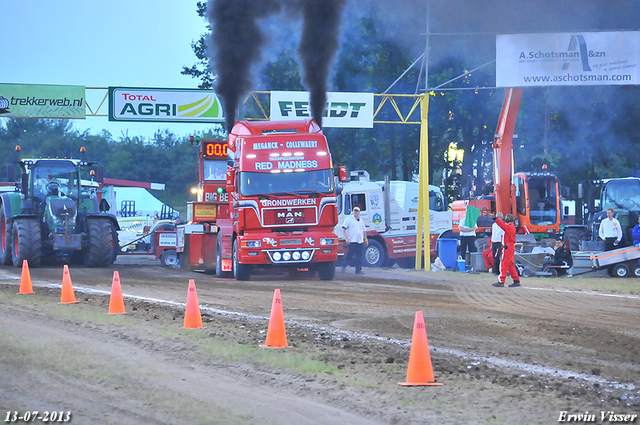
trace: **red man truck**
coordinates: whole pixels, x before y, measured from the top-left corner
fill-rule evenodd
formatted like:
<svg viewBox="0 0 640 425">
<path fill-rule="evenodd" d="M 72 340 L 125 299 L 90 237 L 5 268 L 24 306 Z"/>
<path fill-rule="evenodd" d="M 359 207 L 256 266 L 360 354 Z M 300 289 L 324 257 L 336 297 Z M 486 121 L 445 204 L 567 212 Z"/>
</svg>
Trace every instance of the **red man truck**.
<svg viewBox="0 0 640 425">
<path fill-rule="evenodd" d="M 331 157 L 327 141 L 315 120 L 272 122 L 238 122 L 233 128 L 226 142 L 202 142 L 200 166 L 199 201 L 189 205 L 189 223 L 185 228 L 186 238 L 179 239 L 194 241 L 184 243 L 191 266 L 202 264 L 206 270 L 215 270 L 219 277 L 232 276 L 238 280 L 248 280 L 255 268 L 286 268 L 293 271 L 304 270 L 317 271 L 320 279 L 329 280 L 334 278 L 338 247 L 337 237 L 334 231 L 338 216 Z M 215 159 L 207 154 L 207 148 L 214 154 L 226 152 L 225 162 L 226 180 L 221 186 L 219 164 L 206 163 Z"/>
</svg>

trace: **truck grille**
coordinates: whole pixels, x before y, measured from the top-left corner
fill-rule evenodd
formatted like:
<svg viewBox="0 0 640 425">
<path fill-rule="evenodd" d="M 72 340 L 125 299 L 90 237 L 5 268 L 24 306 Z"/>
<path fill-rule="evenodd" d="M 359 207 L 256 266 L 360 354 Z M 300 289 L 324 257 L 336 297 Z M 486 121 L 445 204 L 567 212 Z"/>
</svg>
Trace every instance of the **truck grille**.
<svg viewBox="0 0 640 425">
<path fill-rule="evenodd" d="M 313 225 L 317 224 L 317 211 L 315 207 L 302 207 L 294 208 L 264 208 L 262 211 L 263 224 L 266 226 L 297 226 L 307 224 Z"/>
<path fill-rule="evenodd" d="M 282 246 L 289 245 L 301 245 L 302 243 L 302 239 L 281 239 L 280 241 L 280 245 Z"/>
</svg>

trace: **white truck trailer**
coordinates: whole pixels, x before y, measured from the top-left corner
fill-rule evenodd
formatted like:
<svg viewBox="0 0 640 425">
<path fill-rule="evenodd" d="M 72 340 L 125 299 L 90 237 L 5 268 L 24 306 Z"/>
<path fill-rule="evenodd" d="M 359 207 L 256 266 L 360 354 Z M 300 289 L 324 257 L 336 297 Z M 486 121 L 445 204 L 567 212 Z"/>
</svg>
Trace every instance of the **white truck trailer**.
<svg viewBox="0 0 640 425">
<path fill-rule="evenodd" d="M 345 248 L 342 224 L 355 205 L 361 208 L 360 218 L 364 219 L 369 243 L 364 252 L 363 265 L 370 267 L 391 266 L 395 262 L 402 267 L 411 267 L 415 264 L 419 186 L 418 182 L 396 181 L 371 181 L 367 171 L 357 170 L 350 173 L 351 180 L 337 187 L 338 209 L 339 218 L 336 232 L 341 242 L 341 248 Z M 429 199 L 430 255 L 432 261 L 437 256 L 435 248 L 437 238 L 442 233 L 452 228 L 452 212 L 448 211 L 441 188 L 429 184 Z M 341 249 L 339 255 L 343 255 L 345 250 Z"/>
</svg>

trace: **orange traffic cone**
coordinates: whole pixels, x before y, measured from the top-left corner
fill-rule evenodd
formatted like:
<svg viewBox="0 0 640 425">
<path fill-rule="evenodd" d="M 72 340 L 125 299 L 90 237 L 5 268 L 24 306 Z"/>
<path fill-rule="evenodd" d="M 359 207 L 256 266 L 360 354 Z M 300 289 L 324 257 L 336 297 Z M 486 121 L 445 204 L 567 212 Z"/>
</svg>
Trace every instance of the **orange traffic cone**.
<svg viewBox="0 0 640 425">
<path fill-rule="evenodd" d="M 119 271 L 114 271 L 112 283 L 112 286 L 108 314 L 125 314 L 125 309 L 123 297 L 119 275 Z"/>
<path fill-rule="evenodd" d="M 406 382 L 397 383 L 398 385 L 405 386 L 428 386 L 443 385 L 440 383 L 436 383 L 434 377 L 428 344 L 427 336 L 422 311 L 416 312 L 407 374 Z"/>
<path fill-rule="evenodd" d="M 188 293 L 183 327 L 189 329 L 194 328 L 203 328 L 203 325 L 194 279 L 189 279 Z"/>
<path fill-rule="evenodd" d="M 19 291 L 19 294 L 32 294 L 34 293 L 28 265 L 28 261 L 25 259 L 23 262 L 21 280 Z"/>
<path fill-rule="evenodd" d="M 64 265 L 62 285 L 61 298 L 61 303 L 77 303 L 74 292 L 70 276 L 69 270 L 67 265 Z"/>
<path fill-rule="evenodd" d="M 280 290 L 275 288 L 274 295 L 265 344 L 259 346 L 263 348 L 292 348 L 287 345 L 287 340 L 285 328 Z"/>
</svg>

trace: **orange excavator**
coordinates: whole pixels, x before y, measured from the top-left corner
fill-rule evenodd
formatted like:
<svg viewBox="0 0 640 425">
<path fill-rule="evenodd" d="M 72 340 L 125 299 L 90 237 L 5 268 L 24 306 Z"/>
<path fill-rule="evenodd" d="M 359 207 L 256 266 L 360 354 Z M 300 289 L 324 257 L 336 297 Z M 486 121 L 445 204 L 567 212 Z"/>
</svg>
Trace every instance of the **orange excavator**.
<svg viewBox="0 0 640 425">
<path fill-rule="evenodd" d="M 522 96 L 522 88 L 507 88 L 493 143 L 494 193 L 466 200 L 454 201 L 452 205 L 453 213 L 453 232 L 458 233 L 459 218 L 465 213 L 468 204 L 481 210 L 478 226 L 477 234 L 490 234 L 492 220 L 483 217 L 499 212 L 505 214 L 512 213 L 516 220 L 517 232 L 531 234 L 538 240 L 560 233 L 561 216 L 560 187 L 556 174 L 545 172 L 514 172 L 513 140 L 516 122 Z"/>
</svg>

